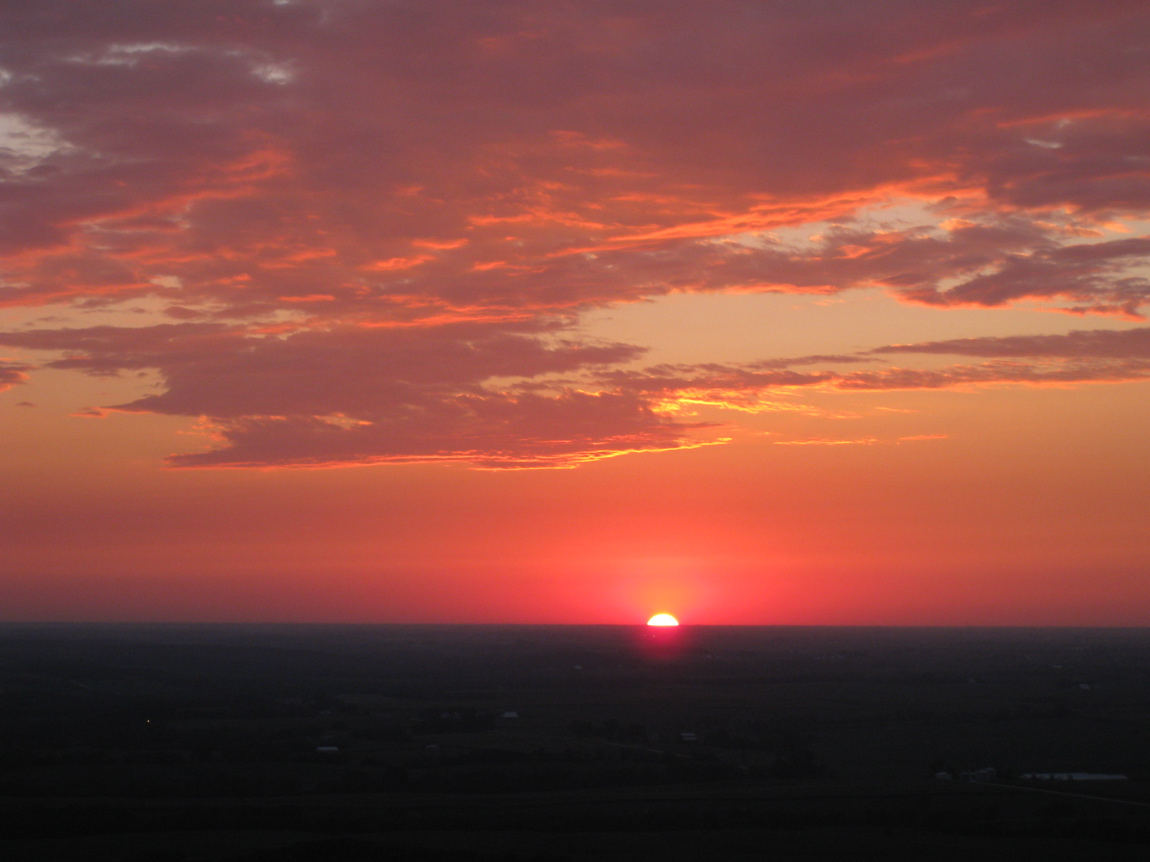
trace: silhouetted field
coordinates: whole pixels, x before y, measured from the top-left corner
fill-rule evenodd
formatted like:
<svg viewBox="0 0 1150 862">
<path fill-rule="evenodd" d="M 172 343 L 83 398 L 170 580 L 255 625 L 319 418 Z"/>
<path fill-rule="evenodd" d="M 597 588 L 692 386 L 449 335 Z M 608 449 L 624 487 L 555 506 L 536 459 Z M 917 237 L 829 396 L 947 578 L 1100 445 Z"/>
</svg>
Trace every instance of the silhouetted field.
<svg viewBox="0 0 1150 862">
<path fill-rule="evenodd" d="M 656 632 L 645 628 L 533 626 L 350 626 L 20 625 L 0 626 L 0 789 L 4 810 L 0 847 L 8 858 L 32 860 L 520 860 L 900 858 L 1009 858 L 1031 849 L 1047 858 L 1144 858 L 1150 847 L 1150 632 L 1139 630 L 757 628 L 700 627 Z M 1055 772 L 1124 774 L 1128 781 L 1022 779 L 1022 775 Z"/>
</svg>

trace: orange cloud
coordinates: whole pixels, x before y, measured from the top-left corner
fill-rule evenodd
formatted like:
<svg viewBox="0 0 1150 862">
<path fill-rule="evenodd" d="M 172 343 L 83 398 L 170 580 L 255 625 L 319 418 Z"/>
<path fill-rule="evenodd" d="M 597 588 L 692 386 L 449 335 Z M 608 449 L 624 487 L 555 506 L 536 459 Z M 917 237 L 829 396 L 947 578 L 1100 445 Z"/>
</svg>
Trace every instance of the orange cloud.
<svg viewBox="0 0 1150 862">
<path fill-rule="evenodd" d="M 399 257 L 377 260 L 362 267 L 367 270 L 378 271 L 401 270 L 415 267 L 434 259 L 432 255 L 419 255 L 411 257 Z"/>
<path fill-rule="evenodd" d="M 13 386 L 26 382 L 28 378 L 28 372 L 33 370 L 31 366 L 9 361 L 0 361 L 0 392 L 7 390 Z"/>
<path fill-rule="evenodd" d="M 798 5 L 692 4 L 557 4 L 517 0 L 493 16 L 461 2 L 428 15 L 386 4 L 260 4 L 228 10 L 228 24 L 190 0 L 174 0 L 141 17 L 102 3 L 79 15 L 20 0 L 3 11 L 1 109 L 28 129 L 0 151 L 5 206 L 0 214 L 0 306 L 59 305 L 66 316 L 113 308 L 128 298 L 153 300 L 172 323 L 132 329 L 83 325 L 0 333 L 0 343 L 59 352 L 49 366 L 97 374 L 158 368 L 165 389 L 120 408 L 210 418 L 219 447 L 178 464 L 310 465 L 412 459 L 464 460 L 481 465 L 569 464 L 619 453 L 698 445 L 690 411 L 714 408 L 744 414 L 782 409 L 778 391 L 812 388 L 825 392 L 1134 380 L 1146 376 L 1145 358 L 1081 333 L 1054 353 L 1009 354 L 1020 342 L 933 342 L 811 362 L 632 367 L 643 347 L 584 341 L 577 328 L 580 312 L 677 292 L 829 294 L 880 287 L 899 301 L 939 309 L 996 309 L 1027 303 L 1062 312 L 1140 319 L 1150 301 L 1150 237 L 1137 234 L 1150 211 L 1145 84 L 1150 15 L 1140 2 L 1011 3 L 972 13 L 966 2 L 933 3 L 929 17 L 909 3 L 841 3 L 819 17 Z M 896 354 L 951 352 L 988 361 L 940 368 L 856 368 Z M 28 368 L 8 365 L 0 384 L 20 383 Z M 1113 240 L 1105 231 L 1123 221 L 1132 233 Z"/>
</svg>

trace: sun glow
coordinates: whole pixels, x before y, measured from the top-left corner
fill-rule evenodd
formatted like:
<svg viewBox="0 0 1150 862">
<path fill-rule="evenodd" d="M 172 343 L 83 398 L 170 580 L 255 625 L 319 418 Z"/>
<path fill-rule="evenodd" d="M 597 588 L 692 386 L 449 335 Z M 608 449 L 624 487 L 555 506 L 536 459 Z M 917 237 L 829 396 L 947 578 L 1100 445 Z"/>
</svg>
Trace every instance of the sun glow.
<svg viewBox="0 0 1150 862">
<path fill-rule="evenodd" d="M 677 626 L 680 624 L 675 617 L 666 613 L 660 613 L 651 617 L 646 624 L 649 626 Z"/>
</svg>

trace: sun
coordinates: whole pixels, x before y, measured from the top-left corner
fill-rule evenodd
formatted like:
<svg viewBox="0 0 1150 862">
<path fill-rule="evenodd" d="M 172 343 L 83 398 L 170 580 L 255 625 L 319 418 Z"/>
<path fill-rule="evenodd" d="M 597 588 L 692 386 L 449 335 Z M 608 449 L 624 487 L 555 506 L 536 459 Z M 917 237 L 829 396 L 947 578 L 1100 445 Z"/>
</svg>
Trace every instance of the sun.
<svg viewBox="0 0 1150 862">
<path fill-rule="evenodd" d="M 680 622 L 673 616 L 666 613 L 658 613 L 651 617 L 646 624 L 649 626 L 678 626 Z"/>
</svg>

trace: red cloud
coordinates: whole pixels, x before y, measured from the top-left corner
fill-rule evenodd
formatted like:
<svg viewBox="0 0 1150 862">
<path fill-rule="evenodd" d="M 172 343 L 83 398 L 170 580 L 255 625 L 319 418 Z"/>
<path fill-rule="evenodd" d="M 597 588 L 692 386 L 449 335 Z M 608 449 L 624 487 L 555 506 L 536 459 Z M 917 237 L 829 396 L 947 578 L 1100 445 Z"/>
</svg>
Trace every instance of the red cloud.
<svg viewBox="0 0 1150 862">
<path fill-rule="evenodd" d="M 116 0 L 79 7 L 65 0 L 14 0 L 0 12 L 0 108 L 12 130 L 0 155 L 0 305 L 102 307 L 129 297 L 157 296 L 178 325 L 7 332 L 0 343 L 63 352 L 51 365 L 97 374 L 157 367 L 168 388 L 119 409 L 213 417 L 224 447 L 179 464 L 319 464 L 419 458 L 463 458 L 484 464 L 569 463 L 606 453 L 689 444 L 688 429 L 658 412 L 663 401 L 689 391 L 752 395 L 775 386 L 874 388 L 965 385 L 995 380 L 1130 379 L 1143 374 L 1136 359 L 1069 353 L 1059 362 L 990 365 L 946 370 L 800 371 L 777 364 L 632 371 L 639 348 L 561 340 L 580 310 L 676 291 L 836 292 L 880 285 L 902 300 L 941 307 L 1039 302 L 1059 310 L 1137 317 L 1150 300 L 1148 237 L 1109 240 L 1098 228 L 1116 219 L 1144 219 L 1150 210 L 1145 84 L 1150 76 L 1150 14 L 1142 0 L 1019 0 L 990 6 L 886 0 L 818 5 L 668 2 L 353 3 L 331 0 L 249 5 L 217 0 Z M 874 224 L 873 205 L 916 202 L 922 223 Z M 818 238 L 797 243 L 772 232 L 818 222 Z"/>
<path fill-rule="evenodd" d="M 1150 378 L 1150 361 L 1142 360 L 1109 361 L 1087 360 L 1047 364 L 997 360 L 973 366 L 961 365 L 938 370 L 930 370 L 897 368 L 847 374 L 834 382 L 837 389 L 865 391 L 961 388 L 982 385 L 1007 384 L 1056 385 L 1093 382 L 1123 382 Z"/>
<path fill-rule="evenodd" d="M 955 365 L 939 369 L 891 368 L 847 372 L 837 371 L 800 372 L 792 369 L 757 365 L 662 366 L 635 372 L 616 372 L 604 378 L 624 390 L 641 392 L 656 401 L 683 397 L 718 405 L 750 404 L 757 398 L 770 398 L 773 392 L 812 387 L 834 391 L 872 391 L 963 388 L 1001 384 L 1059 385 L 1096 382 L 1123 382 L 1150 378 L 1150 358 L 1137 354 L 1091 354 L 1088 348 L 1081 356 L 1070 353 L 1025 353 L 1025 360 L 996 359 L 977 365 Z M 962 353 L 962 349 L 948 350 L 945 345 L 963 342 L 940 342 L 935 350 L 932 345 L 883 348 L 872 352 Z M 985 356 L 1012 356 L 1007 346 L 998 355 L 988 343 Z M 974 339 L 970 341 L 1024 342 L 1027 337 L 996 339 Z"/>
<path fill-rule="evenodd" d="M 1061 335 L 1039 335 L 973 338 L 886 346 L 870 352 L 878 354 L 900 353 L 923 354 L 945 354 L 990 357 L 1051 357 L 1075 359 L 1150 359 L 1150 326 L 1124 330 L 1080 330 Z"/>
<path fill-rule="evenodd" d="M 464 461 L 480 467 L 518 468 L 531 467 L 564 467 L 630 452 L 661 450 L 697 445 L 686 438 L 688 427 L 659 418 L 643 400 L 625 394 L 607 393 L 588 394 L 575 391 L 549 397 L 526 394 L 491 393 L 422 400 L 419 404 L 406 404 L 375 421 L 361 420 L 350 425 L 317 417 L 247 417 L 219 423 L 218 434 L 225 446 L 205 453 L 170 457 L 173 466 L 331 466 L 411 461 Z"/>
<path fill-rule="evenodd" d="M 914 243 L 915 268 L 903 272 L 880 263 L 844 267 L 831 247 L 802 258 L 695 246 L 699 237 L 840 216 L 901 190 L 927 199 L 976 192 L 987 200 L 987 229 L 1011 211 L 1143 212 L 1146 208 L 1144 54 L 1149 17 L 1140 3 L 1012 3 L 975 15 L 967 3 L 934 3 L 928 17 L 914 3 L 838 3 L 832 12 L 719 3 L 704 17 L 692 3 L 580 5 L 454 3 L 433 13 L 420 5 L 289 4 L 236 9 L 233 4 L 169 2 L 162 11 L 121 0 L 85 12 L 40 1 L 7 5 L 0 42 L 9 79 L 0 100 L 43 138 L 25 154 L 12 156 L 3 239 L 13 280 L 0 302 L 31 303 L 156 291 L 156 277 L 178 276 L 177 304 L 210 300 L 247 315 L 318 295 L 335 297 L 325 316 L 403 314 L 389 296 L 421 296 L 432 313 L 461 305 L 552 309 L 678 289 L 786 288 L 834 290 L 924 273 L 910 298 L 985 303 L 1061 293 L 1025 287 L 1025 274 L 1006 271 L 994 286 L 940 293 L 929 272 L 950 278 L 957 247 Z M 1102 275 L 1086 279 L 1047 237 L 1042 273 L 1090 306 L 1127 310 L 1145 301 L 1145 285 L 1127 288 Z M 602 263 L 555 263 L 554 255 L 586 248 L 610 252 Z M 1008 267 L 1012 240 L 1004 236 L 985 264 Z"/>
<path fill-rule="evenodd" d="M 15 385 L 26 382 L 28 378 L 27 372 L 31 371 L 32 367 L 27 365 L 11 362 L 0 361 L 0 392 L 4 391 Z"/>
<path fill-rule="evenodd" d="M 974 277 L 946 290 L 929 287 L 906 288 L 901 292 L 909 298 L 929 304 L 998 306 L 1021 298 L 1036 299 L 1064 298 L 1082 304 L 1075 310 L 1117 313 L 1140 319 L 1139 309 L 1150 300 L 1150 279 L 1140 275 L 1126 275 L 1127 268 L 1145 264 L 1145 259 L 1150 252 L 1150 238 L 1141 237 L 1116 241 L 1042 249 L 1027 255 L 1003 255 L 992 273 Z"/>
<path fill-rule="evenodd" d="M 323 466 L 433 460 L 462 461 L 485 467 L 567 466 L 630 452 L 701 446 L 695 433 L 706 424 L 684 420 L 697 404 L 758 411 L 786 390 L 867 391 L 957 388 L 1001 384 L 1058 385 L 1150 379 L 1150 329 L 1075 332 L 1065 335 L 974 339 L 883 347 L 859 356 L 816 355 L 738 365 L 661 365 L 633 371 L 618 367 L 639 357 L 643 350 L 623 343 L 584 343 L 561 339 L 557 325 L 476 323 L 407 328 L 369 328 L 309 331 L 255 337 L 241 327 L 185 322 L 148 327 L 35 330 L 0 335 L 0 343 L 28 349 L 64 351 L 47 365 L 100 375 L 157 367 L 167 389 L 111 409 L 206 417 L 218 445 L 210 451 L 171 457 L 171 464 L 184 467 Z M 806 365 L 842 366 L 874 361 L 877 355 L 891 353 L 947 353 L 991 357 L 991 362 L 934 369 L 892 368 L 859 371 L 799 370 Z M 13 379 L 22 379 L 27 366 L 10 366 Z"/>
<path fill-rule="evenodd" d="M 490 466 L 561 466 L 625 452 L 695 445 L 685 437 L 691 426 L 671 422 L 656 414 L 645 400 L 630 392 L 583 392 L 561 380 L 540 385 L 538 392 L 512 391 L 498 380 L 527 380 L 614 365 L 636 358 L 642 350 L 626 344 L 577 343 L 548 334 L 542 325 L 453 324 L 436 327 L 343 329 L 254 337 L 237 326 L 185 323 L 136 328 L 104 327 L 28 331 L 0 335 L 0 343 L 26 348 L 63 350 L 66 356 L 48 363 L 51 367 L 77 369 L 93 375 L 158 367 L 167 385 L 166 391 L 114 407 L 119 410 L 210 417 L 224 446 L 211 452 L 172 458 L 180 466 L 299 466 L 410 460 L 462 460 Z"/>
</svg>

